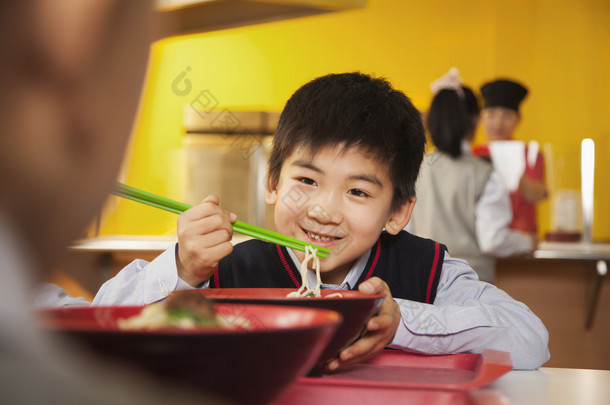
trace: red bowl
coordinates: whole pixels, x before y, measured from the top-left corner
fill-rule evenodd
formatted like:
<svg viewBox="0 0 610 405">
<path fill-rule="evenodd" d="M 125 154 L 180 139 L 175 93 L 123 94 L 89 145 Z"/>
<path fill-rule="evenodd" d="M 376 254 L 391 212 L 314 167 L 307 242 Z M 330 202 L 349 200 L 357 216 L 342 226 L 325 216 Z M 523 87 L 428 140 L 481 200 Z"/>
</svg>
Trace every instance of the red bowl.
<svg viewBox="0 0 610 405">
<path fill-rule="evenodd" d="M 351 291 L 321 290 L 321 298 L 286 298 L 287 294 L 295 291 L 295 289 L 273 288 L 212 288 L 191 291 L 201 293 L 217 302 L 251 304 L 280 305 L 327 309 L 335 311 L 342 315 L 343 321 L 335 335 L 329 342 L 326 348 L 321 354 L 309 373 L 310 376 L 318 376 L 322 374 L 325 364 L 330 360 L 336 357 L 340 351 L 355 341 L 360 336 L 367 321 L 378 309 L 385 297 L 383 294 L 369 295 L 362 294 L 358 291 Z M 338 292 L 342 293 L 342 297 L 336 297 L 326 298 L 326 296 Z"/>
<path fill-rule="evenodd" d="M 98 354 L 128 363 L 165 380 L 177 382 L 245 404 L 262 404 L 270 402 L 298 377 L 306 374 L 334 334 L 341 321 L 341 316 L 335 312 L 309 308 L 296 308 L 235 304 L 216 304 L 216 312 L 221 315 L 237 315 L 249 321 L 250 330 L 238 329 L 230 330 L 219 328 L 200 330 L 123 331 L 118 328 L 116 320 L 138 315 L 144 306 L 82 307 L 69 307 L 38 311 L 41 326 L 46 329 L 64 334 L 81 342 Z"/>
</svg>

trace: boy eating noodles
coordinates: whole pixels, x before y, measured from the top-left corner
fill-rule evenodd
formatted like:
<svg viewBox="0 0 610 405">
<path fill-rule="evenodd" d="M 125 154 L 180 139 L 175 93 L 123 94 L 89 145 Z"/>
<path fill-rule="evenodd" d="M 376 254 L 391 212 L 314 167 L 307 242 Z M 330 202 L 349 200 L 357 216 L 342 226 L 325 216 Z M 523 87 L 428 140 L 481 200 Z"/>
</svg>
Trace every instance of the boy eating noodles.
<svg viewBox="0 0 610 405">
<path fill-rule="evenodd" d="M 332 370 L 370 358 L 386 347 L 432 354 L 479 352 L 487 348 L 510 351 L 515 369 L 536 369 L 549 359 L 548 334 L 542 322 L 525 306 L 494 286 L 480 281 L 465 261 L 451 257 L 444 245 L 403 232 L 415 204 L 415 183 L 424 154 L 425 136 L 420 114 L 407 97 L 384 80 L 357 73 L 325 75 L 304 85 L 288 100 L 279 122 L 268 166 L 266 202 L 273 205 L 277 232 L 331 249 L 332 254 L 320 261 L 322 288 L 341 289 L 358 289 L 365 294 L 385 293 L 386 297 L 378 314 L 368 321 L 366 334 L 327 365 Z M 231 241 L 235 215 L 221 208 L 217 197 L 209 196 L 199 205 L 181 214 L 178 220 L 178 244 L 151 262 L 135 261 L 103 285 L 92 304 L 146 304 L 165 297 L 171 290 L 207 287 L 255 287 L 298 288 L 302 282 L 298 269 L 306 254 L 260 240 L 251 240 L 232 246 Z M 310 269 L 308 278 L 316 275 Z"/>
</svg>

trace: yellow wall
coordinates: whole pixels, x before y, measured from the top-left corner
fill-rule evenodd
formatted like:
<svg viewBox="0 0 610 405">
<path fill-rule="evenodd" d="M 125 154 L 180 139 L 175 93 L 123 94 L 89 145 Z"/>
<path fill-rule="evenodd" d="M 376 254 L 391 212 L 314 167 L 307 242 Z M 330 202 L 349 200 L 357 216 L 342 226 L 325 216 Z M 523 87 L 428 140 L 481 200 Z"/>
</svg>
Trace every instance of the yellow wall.
<svg viewBox="0 0 610 405">
<path fill-rule="evenodd" d="M 429 83 L 454 66 L 458 67 L 466 83 L 477 89 L 486 80 L 499 76 L 515 77 L 529 86 L 530 94 L 522 106 L 523 119 L 515 137 L 551 145 L 553 174 L 550 189 L 580 188 L 580 140 L 588 136 L 596 142 L 595 220 L 593 234 L 595 240 L 610 240 L 610 191 L 604 185 L 610 175 L 610 99 L 610 2 L 603 0 L 476 0 L 454 1 L 446 0 L 412 1 L 370 0 L 364 9 L 221 31 L 167 40 L 154 46 L 148 81 L 122 180 L 133 186 L 180 200 L 180 156 L 183 110 L 203 91 L 208 90 L 219 102 L 212 115 L 223 109 L 280 110 L 291 93 L 308 80 L 327 73 L 357 70 L 385 77 L 411 97 L 418 108 L 426 109 L 430 100 Z M 102 217 L 102 234 L 174 234 L 176 216 L 112 197 Z M 538 208 L 541 234 L 550 228 L 550 205 L 547 201 Z M 189 92 L 184 80 L 174 81 L 183 71 L 191 86 Z"/>
</svg>

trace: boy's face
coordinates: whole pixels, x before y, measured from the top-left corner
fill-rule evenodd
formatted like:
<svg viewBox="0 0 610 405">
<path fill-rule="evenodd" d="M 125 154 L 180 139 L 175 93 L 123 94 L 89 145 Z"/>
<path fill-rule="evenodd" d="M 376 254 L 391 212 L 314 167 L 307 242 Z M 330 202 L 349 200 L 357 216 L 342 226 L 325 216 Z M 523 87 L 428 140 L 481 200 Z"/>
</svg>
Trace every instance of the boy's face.
<svg viewBox="0 0 610 405">
<path fill-rule="evenodd" d="M 386 166 L 357 148 L 342 149 L 342 146 L 329 146 L 321 149 L 313 156 L 307 148 L 297 148 L 281 167 L 279 183 L 268 187 L 266 198 L 267 203 L 275 205 L 275 223 L 280 233 L 317 245 L 329 248 L 333 253 L 319 261 L 324 283 L 340 284 L 356 260 L 374 244 L 384 228 L 391 233 L 398 233 L 408 221 L 415 199 L 410 200 L 395 212 L 391 212 L 393 188 Z M 294 251 L 301 262 L 304 257 L 304 252 Z"/>
<path fill-rule="evenodd" d="M 507 140 L 511 139 L 513 133 L 520 119 L 519 114 L 515 111 L 511 109 L 503 107 L 489 107 L 482 110 L 482 125 L 489 140 Z"/>
</svg>

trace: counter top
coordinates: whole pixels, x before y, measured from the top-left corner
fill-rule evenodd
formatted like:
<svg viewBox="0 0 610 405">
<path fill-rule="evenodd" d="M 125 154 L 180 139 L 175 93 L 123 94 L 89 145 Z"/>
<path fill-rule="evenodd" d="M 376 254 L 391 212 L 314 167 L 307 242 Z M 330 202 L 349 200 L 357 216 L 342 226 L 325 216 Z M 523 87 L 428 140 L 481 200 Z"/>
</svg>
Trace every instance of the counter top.
<svg viewBox="0 0 610 405">
<path fill-rule="evenodd" d="M 177 242 L 177 237 L 173 236 L 102 236 L 78 240 L 71 246 L 71 250 L 97 252 L 138 252 L 142 251 L 157 252 L 162 252 L 173 245 Z M 231 243 L 236 244 L 251 238 L 240 234 L 235 234 Z"/>
<path fill-rule="evenodd" d="M 594 260 L 610 260 L 610 243 L 595 243 L 573 242 L 541 242 L 538 247 L 538 248 L 533 254 L 534 258 L 545 259 L 570 259 L 581 260 L 585 259 Z"/>
<path fill-rule="evenodd" d="M 175 243 L 178 239 L 174 236 L 103 236 L 78 240 L 71 249 L 102 252 L 121 251 L 163 251 Z M 610 260 L 610 243 L 594 243 L 590 244 L 584 243 L 560 242 L 541 242 L 537 250 L 531 256 L 524 256 L 524 258 L 545 259 L 599 260 Z M 239 234 L 235 234 L 232 243 L 236 244 L 249 239 L 249 237 Z"/>
<path fill-rule="evenodd" d="M 78 240 L 71 246 L 72 250 L 88 251 L 95 252 L 130 251 L 157 251 L 162 252 L 177 242 L 177 238 L 168 236 L 102 236 L 100 237 L 95 237 Z"/>
</svg>

